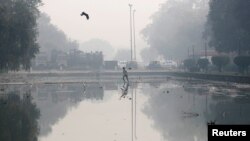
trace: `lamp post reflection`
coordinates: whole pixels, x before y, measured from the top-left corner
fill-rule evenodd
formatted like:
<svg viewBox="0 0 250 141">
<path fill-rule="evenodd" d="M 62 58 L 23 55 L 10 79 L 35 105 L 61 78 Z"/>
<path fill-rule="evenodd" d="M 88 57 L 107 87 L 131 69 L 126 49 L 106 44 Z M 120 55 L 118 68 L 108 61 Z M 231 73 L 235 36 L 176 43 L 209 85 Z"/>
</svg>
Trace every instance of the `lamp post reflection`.
<svg viewBox="0 0 250 141">
<path fill-rule="evenodd" d="M 132 94 L 131 92 L 132 97 L 131 104 L 131 111 L 132 119 L 131 117 L 132 127 L 132 141 L 135 139 L 133 138 L 137 139 L 136 128 L 136 112 L 137 114 L 136 107 L 137 103 L 136 98 L 137 98 L 136 94 L 137 96 L 137 92 L 136 88 L 132 88 L 131 90 Z"/>
<path fill-rule="evenodd" d="M 136 118 L 137 112 L 137 106 L 136 108 L 137 102 L 137 98 L 136 100 L 137 96 L 137 89 L 135 89 L 135 139 L 137 139 L 137 135 L 136 131 L 137 127 L 136 129 L 137 121 L 136 123 L 137 116 Z"/>
<path fill-rule="evenodd" d="M 136 123 L 137 125 L 136 120 L 137 107 L 136 109 L 137 102 L 136 99 L 137 101 L 137 92 L 136 88 L 133 88 L 132 86 L 131 91 L 131 98 L 129 98 L 131 101 L 131 140 L 133 141 L 135 137 L 135 139 L 137 139 L 136 128 L 136 126 L 137 128 Z M 121 94 L 120 101 L 121 99 L 126 97 L 128 93 L 129 85 L 128 83 L 124 83 L 126 84 L 121 88 L 122 90 L 122 96 Z"/>
<path fill-rule="evenodd" d="M 134 98 L 133 87 L 131 92 L 132 92 L 131 96 L 132 94 L 131 107 L 131 116 L 132 114 L 131 120 L 132 126 L 131 124 L 132 130 L 132 141 L 133 141 L 134 137 L 134 122 L 133 124 L 134 120 L 133 122 L 134 116 L 133 117 L 134 109 L 134 105 L 133 104 Z"/>
</svg>

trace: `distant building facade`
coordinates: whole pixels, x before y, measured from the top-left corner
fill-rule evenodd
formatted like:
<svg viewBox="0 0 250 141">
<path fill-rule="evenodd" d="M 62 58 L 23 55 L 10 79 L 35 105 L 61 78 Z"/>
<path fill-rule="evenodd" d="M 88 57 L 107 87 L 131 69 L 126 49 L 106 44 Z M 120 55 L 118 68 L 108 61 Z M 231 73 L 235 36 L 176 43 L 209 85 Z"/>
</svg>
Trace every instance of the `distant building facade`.
<svg viewBox="0 0 250 141">
<path fill-rule="evenodd" d="M 101 69 L 103 66 L 103 56 L 102 52 L 91 52 L 89 53 L 83 52 L 79 50 L 73 49 L 75 50 L 70 50 L 69 52 L 65 52 L 56 50 L 52 50 L 51 52 L 42 52 L 38 54 L 37 54 L 36 58 L 32 61 L 32 66 L 33 70 L 45 70 L 45 69 L 49 70 L 53 69 L 60 70 L 94 70 Z"/>
</svg>

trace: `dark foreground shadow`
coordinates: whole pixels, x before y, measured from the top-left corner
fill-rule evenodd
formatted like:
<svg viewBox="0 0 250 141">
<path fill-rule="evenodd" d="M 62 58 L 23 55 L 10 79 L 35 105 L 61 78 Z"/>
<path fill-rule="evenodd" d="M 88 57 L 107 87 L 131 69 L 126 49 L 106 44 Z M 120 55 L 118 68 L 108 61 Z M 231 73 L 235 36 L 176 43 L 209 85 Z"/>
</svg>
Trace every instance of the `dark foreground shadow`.
<svg viewBox="0 0 250 141">
<path fill-rule="evenodd" d="M 11 93 L 5 94 L 0 95 L 0 141 L 37 141 L 38 136 L 39 132 L 38 123 L 38 118 L 40 117 L 40 113 L 35 104 L 32 103 L 30 94 L 25 94 L 21 97 L 20 95 L 15 92 L 16 93 Z"/>
</svg>

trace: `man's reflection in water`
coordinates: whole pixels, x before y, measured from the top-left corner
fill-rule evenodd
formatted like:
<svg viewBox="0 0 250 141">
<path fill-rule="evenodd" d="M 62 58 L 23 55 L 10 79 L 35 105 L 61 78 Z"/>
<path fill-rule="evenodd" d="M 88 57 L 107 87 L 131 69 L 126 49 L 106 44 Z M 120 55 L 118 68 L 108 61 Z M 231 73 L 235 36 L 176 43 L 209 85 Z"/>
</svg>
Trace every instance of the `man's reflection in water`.
<svg viewBox="0 0 250 141">
<path fill-rule="evenodd" d="M 131 137 L 132 141 L 135 139 L 133 138 L 137 139 L 136 130 L 136 95 L 134 98 L 134 91 L 135 90 L 135 95 L 136 93 L 136 87 L 134 90 L 133 85 L 132 87 L 131 85 L 131 98 L 128 99 L 131 100 Z M 120 101 L 122 98 L 126 98 L 126 97 L 128 93 L 129 83 L 124 83 L 123 87 L 121 88 L 122 92 L 122 94 L 120 98 Z"/>
<path fill-rule="evenodd" d="M 120 99 L 125 98 L 126 98 L 126 97 L 128 93 L 129 83 L 124 83 L 123 87 L 121 88 L 122 92 L 122 94 L 120 98 Z"/>
<path fill-rule="evenodd" d="M 35 141 L 39 140 L 37 138 L 39 133 L 38 122 L 38 118 L 40 117 L 40 113 L 36 106 L 31 100 L 32 99 L 30 94 L 25 94 L 21 97 L 20 95 L 15 92 L 14 94 L 14 92 L 3 95 L 0 96 L 0 141 Z"/>
</svg>

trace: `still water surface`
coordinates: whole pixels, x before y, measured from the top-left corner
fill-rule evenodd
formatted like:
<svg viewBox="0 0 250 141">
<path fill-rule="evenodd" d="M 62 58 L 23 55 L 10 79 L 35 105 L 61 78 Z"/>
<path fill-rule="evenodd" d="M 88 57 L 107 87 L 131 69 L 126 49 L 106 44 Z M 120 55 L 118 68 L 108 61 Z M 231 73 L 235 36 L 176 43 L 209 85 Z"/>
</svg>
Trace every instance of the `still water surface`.
<svg viewBox="0 0 250 141">
<path fill-rule="evenodd" d="M 250 85 L 245 85 L 211 82 L 195 80 L 167 80 L 164 82 L 137 83 L 135 82 L 130 84 L 125 92 L 126 87 L 122 83 L 100 82 L 68 84 L 53 84 L 47 85 L 43 84 L 31 85 L 2 85 L 0 95 L 0 113 L 1 117 L 0 122 L 0 140 L 11 141 L 25 140 L 54 141 L 134 141 L 207 141 L 207 122 L 215 121 L 216 124 L 250 124 Z"/>
</svg>

